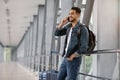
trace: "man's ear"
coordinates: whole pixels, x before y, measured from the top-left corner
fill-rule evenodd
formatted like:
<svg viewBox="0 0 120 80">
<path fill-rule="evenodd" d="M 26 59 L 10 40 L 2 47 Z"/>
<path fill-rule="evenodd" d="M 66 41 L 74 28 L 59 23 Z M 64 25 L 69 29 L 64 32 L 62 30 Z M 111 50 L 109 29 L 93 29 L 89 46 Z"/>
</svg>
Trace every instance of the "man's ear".
<svg viewBox="0 0 120 80">
<path fill-rule="evenodd" d="M 77 15 L 80 17 L 80 14 Z"/>
<path fill-rule="evenodd" d="M 80 17 L 80 14 L 77 14 L 78 17 Z"/>
</svg>

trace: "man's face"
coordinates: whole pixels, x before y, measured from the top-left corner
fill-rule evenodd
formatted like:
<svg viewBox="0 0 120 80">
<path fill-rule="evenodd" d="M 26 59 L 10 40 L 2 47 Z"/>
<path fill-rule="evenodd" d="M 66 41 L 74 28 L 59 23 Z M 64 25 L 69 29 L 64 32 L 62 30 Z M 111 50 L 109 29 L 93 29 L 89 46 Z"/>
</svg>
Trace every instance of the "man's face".
<svg viewBox="0 0 120 80">
<path fill-rule="evenodd" d="M 81 15 L 74 10 L 70 10 L 69 14 L 68 18 L 69 16 L 69 21 L 71 22 L 75 22 L 73 21 L 77 20 L 80 16 Z"/>
</svg>

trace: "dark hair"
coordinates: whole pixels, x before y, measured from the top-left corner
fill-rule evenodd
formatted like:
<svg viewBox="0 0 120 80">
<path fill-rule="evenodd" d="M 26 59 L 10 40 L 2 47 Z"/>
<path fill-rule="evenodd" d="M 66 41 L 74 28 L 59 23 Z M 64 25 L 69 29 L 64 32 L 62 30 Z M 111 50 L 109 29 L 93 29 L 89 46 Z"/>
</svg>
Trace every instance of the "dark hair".
<svg viewBox="0 0 120 80">
<path fill-rule="evenodd" d="M 71 10 L 75 10 L 76 12 L 80 14 L 81 13 L 81 9 L 78 7 L 72 7 Z"/>
</svg>

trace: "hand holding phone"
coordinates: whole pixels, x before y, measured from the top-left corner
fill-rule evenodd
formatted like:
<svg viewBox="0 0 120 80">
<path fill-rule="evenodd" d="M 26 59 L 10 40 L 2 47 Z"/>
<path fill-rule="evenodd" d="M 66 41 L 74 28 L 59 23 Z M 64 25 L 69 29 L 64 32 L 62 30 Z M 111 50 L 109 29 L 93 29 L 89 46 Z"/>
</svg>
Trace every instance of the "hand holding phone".
<svg viewBox="0 0 120 80">
<path fill-rule="evenodd" d="M 69 21 L 69 17 L 64 17 L 66 18 L 62 19 L 58 27 L 60 30 L 63 26 L 63 25 L 67 24 Z"/>
</svg>

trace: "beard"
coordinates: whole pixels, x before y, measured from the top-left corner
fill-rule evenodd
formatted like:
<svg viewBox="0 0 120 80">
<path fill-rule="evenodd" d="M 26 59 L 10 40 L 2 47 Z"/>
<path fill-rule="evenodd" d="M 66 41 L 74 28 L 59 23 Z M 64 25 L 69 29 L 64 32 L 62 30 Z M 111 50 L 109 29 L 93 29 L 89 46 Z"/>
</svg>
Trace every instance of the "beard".
<svg viewBox="0 0 120 80">
<path fill-rule="evenodd" d="M 74 22 L 75 20 L 73 17 L 72 19 L 70 18 L 69 22 Z"/>
</svg>

